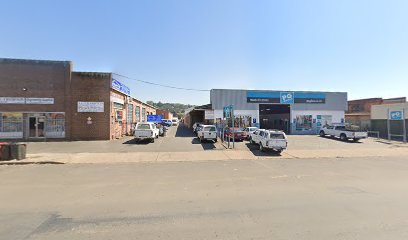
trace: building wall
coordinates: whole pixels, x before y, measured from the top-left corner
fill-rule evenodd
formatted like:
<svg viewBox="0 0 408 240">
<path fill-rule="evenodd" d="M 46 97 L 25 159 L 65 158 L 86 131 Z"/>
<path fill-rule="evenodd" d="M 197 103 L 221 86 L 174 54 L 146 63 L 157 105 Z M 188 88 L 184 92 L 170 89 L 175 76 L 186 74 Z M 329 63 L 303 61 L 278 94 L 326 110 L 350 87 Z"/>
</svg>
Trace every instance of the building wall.
<svg viewBox="0 0 408 240">
<path fill-rule="evenodd" d="M 353 125 L 358 126 L 362 129 L 371 129 L 371 120 L 370 115 L 372 107 L 376 105 L 391 104 L 402 103 L 406 102 L 405 96 L 400 98 L 389 98 L 391 99 L 374 98 L 354 100 L 349 101 L 348 104 L 349 104 L 348 109 L 346 116 L 346 122 Z"/>
<path fill-rule="evenodd" d="M 373 105 L 377 105 L 382 104 L 383 99 L 381 98 L 372 98 L 370 99 L 365 99 L 348 101 L 348 108 L 347 113 L 356 113 L 367 112 L 367 113 L 371 112 L 371 106 Z"/>
<path fill-rule="evenodd" d="M 170 112 L 165 110 L 157 109 L 156 111 L 157 115 L 162 115 L 164 119 L 173 119 L 173 114 Z"/>
<path fill-rule="evenodd" d="M 69 139 L 71 132 L 71 108 L 70 104 L 71 98 L 71 75 L 72 63 L 68 61 L 54 61 L 34 60 L 12 59 L 0 59 L 0 97 L 25 98 L 49 98 L 53 99 L 53 104 L 0 104 L 0 113 L 10 112 L 23 113 L 23 121 L 22 125 L 24 130 L 24 138 L 28 138 L 28 116 L 37 113 L 45 114 L 57 112 L 64 115 L 65 127 L 65 138 Z"/>
<path fill-rule="evenodd" d="M 371 113 L 371 130 L 379 132 L 380 137 L 384 138 L 388 138 L 388 123 L 389 125 L 389 129 L 391 134 L 396 135 L 404 135 L 403 121 L 399 120 L 392 120 L 388 121 L 389 115 L 389 111 L 404 111 L 404 120 L 407 127 L 405 133 L 408 139 L 408 103 L 397 103 L 395 104 L 390 104 L 378 105 L 372 106 Z M 390 136 L 391 139 L 401 141 L 403 140 L 403 136 Z"/>
<path fill-rule="evenodd" d="M 394 103 L 396 104 L 392 104 L 376 105 L 372 106 L 371 111 L 371 118 L 372 120 L 379 119 L 388 119 L 388 110 L 391 111 L 405 110 L 405 119 L 408 119 L 408 103 Z"/>
<path fill-rule="evenodd" d="M 107 140 L 111 139 L 110 134 L 110 91 L 111 73 L 92 73 L 72 72 L 72 99 L 71 103 L 72 115 L 71 125 L 72 124 L 71 140 Z M 78 101 L 85 102 L 104 102 L 104 112 L 78 112 Z M 91 118 L 91 124 L 88 123 L 88 118 Z"/>
</svg>

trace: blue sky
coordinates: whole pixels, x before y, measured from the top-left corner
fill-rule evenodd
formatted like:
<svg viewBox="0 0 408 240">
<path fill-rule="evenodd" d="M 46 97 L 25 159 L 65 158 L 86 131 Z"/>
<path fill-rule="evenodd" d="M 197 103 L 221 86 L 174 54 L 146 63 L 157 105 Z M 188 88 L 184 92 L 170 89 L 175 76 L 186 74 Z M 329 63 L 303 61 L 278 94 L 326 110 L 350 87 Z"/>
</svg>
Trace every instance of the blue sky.
<svg viewBox="0 0 408 240">
<path fill-rule="evenodd" d="M 327 0 L 303 1 L 299 0 L 263 1 L 192 0 L 98 1 L 73 0 L 67 1 L 44 1 L 0 0 L 0 11 L 2 19 L 0 23 L 0 57 L 61 60 L 70 60 L 74 62 L 74 69 L 78 71 L 103 71 L 116 72 L 143 80 L 181 87 L 206 89 L 223 88 L 290 90 L 347 91 L 350 99 L 369 97 L 395 97 L 408 95 L 408 0 L 387 0 L 381 1 L 351 0 L 333 1 Z M 143 100 L 204 104 L 209 102 L 209 93 L 166 89 L 128 80 L 123 80 L 131 89 L 134 96 Z"/>
</svg>

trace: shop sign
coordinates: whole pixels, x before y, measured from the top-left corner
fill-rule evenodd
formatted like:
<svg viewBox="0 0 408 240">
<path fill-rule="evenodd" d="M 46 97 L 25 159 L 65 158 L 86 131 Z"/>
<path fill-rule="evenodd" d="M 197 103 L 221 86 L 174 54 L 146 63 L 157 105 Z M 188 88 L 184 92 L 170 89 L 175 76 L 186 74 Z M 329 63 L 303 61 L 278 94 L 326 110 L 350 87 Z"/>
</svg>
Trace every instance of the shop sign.
<svg viewBox="0 0 408 240">
<path fill-rule="evenodd" d="M 233 107 L 231 104 L 230 106 L 226 106 L 223 108 L 223 112 L 224 118 L 231 118 L 232 113 L 233 109 Z"/>
<path fill-rule="evenodd" d="M 391 120 L 403 120 L 403 111 L 390 111 L 389 118 Z"/>
<path fill-rule="evenodd" d="M 130 88 L 125 85 L 119 81 L 115 79 L 112 79 L 112 88 L 127 95 L 130 95 Z"/>
<path fill-rule="evenodd" d="M 26 103 L 27 104 L 54 104 L 54 98 L 27 98 L 25 99 Z"/>
<path fill-rule="evenodd" d="M 159 123 L 163 122 L 162 121 L 163 116 L 161 115 L 147 115 L 147 122 Z"/>
<path fill-rule="evenodd" d="M 77 112 L 104 112 L 104 102 L 82 102 L 78 101 L 77 106 Z"/>
<path fill-rule="evenodd" d="M 326 101 L 326 94 L 318 92 L 277 92 L 247 91 L 247 103 L 265 103 L 288 104 L 301 103 L 316 104 L 324 104 Z"/>
<path fill-rule="evenodd" d="M 120 97 L 112 96 L 111 95 L 110 100 L 111 102 L 118 103 L 123 105 L 125 103 L 124 99 L 118 98 Z"/>
<path fill-rule="evenodd" d="M 213 120 L 214 118 L 214 110 L 205 110 L 205 119 L 208 120 Z"/>
<path fill-rule="evenodd" d="M 54 104 L 54 98 L 33 98 L 15 97 L 0 97 L 0 104 Z"/>
<path fill-rule="evenodd" d="M 25 98 L 21 97 L 0 97 L 0 104 L 25 104 Z"/>
<path fill-rule="evenodd" d="M 294 93 L 292 92 L 280 92 L 280 103 L 285 104 L 293 104 L 294 102 Z"/>
</svg>

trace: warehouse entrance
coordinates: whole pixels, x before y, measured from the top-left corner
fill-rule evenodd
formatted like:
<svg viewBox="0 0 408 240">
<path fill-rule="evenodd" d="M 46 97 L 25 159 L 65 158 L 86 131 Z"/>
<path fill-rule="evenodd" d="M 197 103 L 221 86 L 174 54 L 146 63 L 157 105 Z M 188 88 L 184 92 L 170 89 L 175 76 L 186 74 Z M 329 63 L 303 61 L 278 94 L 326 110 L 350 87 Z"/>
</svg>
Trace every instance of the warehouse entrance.
<svg viewBox="0 0 408 240">
<path fill-rule="evenodd" d="M 291 120 L 290 111 L 290 104 L 260 104 L 259 107 L 260 129 L 274 129 L 281 130 L 288 134 L 290 133 L 290 118 Z"/>
</svg>

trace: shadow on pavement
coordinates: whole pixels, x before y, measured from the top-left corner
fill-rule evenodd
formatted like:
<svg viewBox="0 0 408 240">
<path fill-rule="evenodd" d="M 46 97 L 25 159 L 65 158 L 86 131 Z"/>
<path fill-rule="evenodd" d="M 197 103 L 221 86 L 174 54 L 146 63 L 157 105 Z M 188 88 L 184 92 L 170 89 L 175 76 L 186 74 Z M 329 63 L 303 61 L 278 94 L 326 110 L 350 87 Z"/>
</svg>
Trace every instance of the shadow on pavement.
<svg viewBox="0 0 408 240">
<path fill-rule="evenodd" d="M 317 136 L 318 137 L 326 139 L 330 139 L 336 141 L 346 143 L 361 144 L 363 143 L 359 141 L 356 142 L 351 140 L 344 141 L 339 138 L 328 136 L 323 137 Z"/>
<path fill-rule="evenodd" d="M 193 131 L 192 130 L 192 129 L 187 128 L 185 125 L 181 124 L 177 127 L 177 128 L 176 132 L 175 137 L 196 137 Z"/>
<path fill-rule="evenodd" d="M 199 142 L 201 141 L 197 138 L 193 138 L 192 140 L 192 144 L 201 144 L 204 150 L 211 150 L 216 149 L 216 145 L 215 147 L 214 142 L 209 140 L 210 141 L 203 142 Z"/>
<path fill-rule="evenodd" d="M 262 157 L 265 156 L 275 156 L 277 157 L 282 155 L 279 153 L 273 152 L 275 151 L 270 150 L 263 152 L 259 150 L 259 145 L 255 144 L 252 144 L 248 142 L 249 143 L 246 143 L 247 148 L 251 151 L 254 156 Z"/>
<path fill-rule="evenodd" d="M 148 144 L 152 142 L 150 140 L 146 140 L 136 141 L 135 139 L 131 139 L 129 140 L 128 140 L 122 143 L 123 144 L 141 144 L 146 145 Z"/>
</svg>

